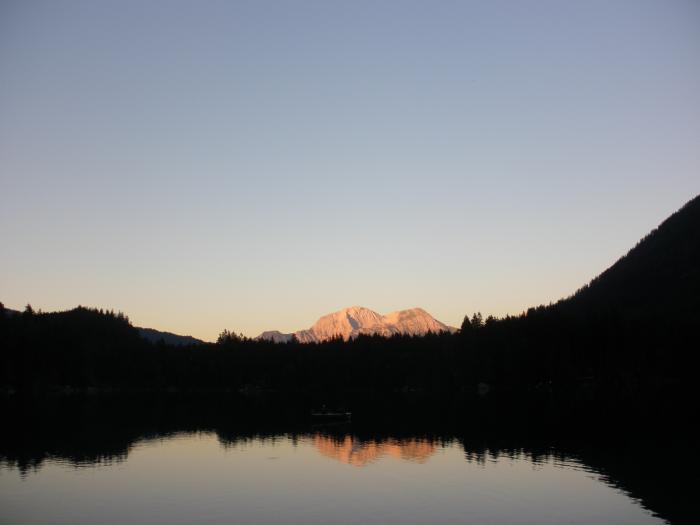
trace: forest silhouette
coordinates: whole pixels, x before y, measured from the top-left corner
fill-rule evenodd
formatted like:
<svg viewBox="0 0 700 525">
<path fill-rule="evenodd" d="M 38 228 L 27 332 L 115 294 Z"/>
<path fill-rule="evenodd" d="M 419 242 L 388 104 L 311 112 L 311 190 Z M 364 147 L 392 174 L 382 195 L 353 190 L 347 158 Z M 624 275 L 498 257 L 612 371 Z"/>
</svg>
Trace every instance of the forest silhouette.
<svg viewBox="0 0 700 525">
<path fill-rule="evenodd" d="M 296 392 L 329 395 L 340 392 L 347 398 L 364 393 L 423 393 L 440 397 L 446 396 L 507 398 L 520 395 L 585 400 L 626 400 L 691 399 L 700 310 L 700 195 L 671 216 L 613 265 L 570 297 L 552 304 L 534 307 L 517 316 L 483 319 L 480 313 L 467 315 L 457 333 L 386 337 L 363 335 L 345 342 L 341 338 L 319 343 L 301 344 L 295 341 L 280 344 L 250 339 L 225 329 L 215 343 L 201 343 L 178 346 L 145 340 L 124 314 L 81 306 L 69 311 L 41 313 L 28 306 L 23 313 L 6 310 L 0 303 L 0 387 L 9 392 L 142 390 L 215 390 L 253 394 L 263 392 Z"/>
</svg>

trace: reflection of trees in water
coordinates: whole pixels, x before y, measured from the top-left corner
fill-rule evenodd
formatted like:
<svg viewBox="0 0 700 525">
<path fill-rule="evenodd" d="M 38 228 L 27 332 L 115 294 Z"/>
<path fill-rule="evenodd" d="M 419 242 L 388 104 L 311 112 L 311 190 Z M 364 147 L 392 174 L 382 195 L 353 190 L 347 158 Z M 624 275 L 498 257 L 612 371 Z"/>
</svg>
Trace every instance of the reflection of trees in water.
<svg viewBox="0 0 700 525">
<path fill-rule="evenodd" d="M 697 459 L 691 454 L 681 432 L 652 432 L 618 427 L 617 431 L 582 433 L 560 429 L 556 439 L 536 423 L 526 428 L 515 425 L 502 429 L 477 425 L 465 428 L 440 426 L 429 422 L 407 428 L 379 420 L 320 430 L 295 417 L 287 417 L 253 410 L 233 409 L 227 404 L 188 402 L 163 403 L 82 400 L 78 403 L 63 401 L 40 405 L 2 406 L 7 430 L 0 434 L 0 463 L 16 468 L 24 475 L 39 469 L 48 461 L 59 461 L 76 467 L 102 465 L 124 462 L 137 444 L 192 432 L 214 432 L 223 448 L 241 447 L 290 441 L 294 444 L 309 444 L 325 456 L 355 466 L 368 465 L 383 458 L 393 458 L 419 463 L 428 462 L 438 448 L 450 445 L 462 447 L 466 461 L 483 465 L 504 458 L 529 461 L 535 464 L 549 462 L 567 468 L 581 468 L 597 474 L 603 481 L 623 491 L 649 509 L 673 523 L 690 523 L 692 492 L 697 485 Z M 598 421 L 599 428 L 605 428 L 606 422 Z"/>
<path fill-rule="evenodd" d="M 116 464 L 126 460 L 135 442 L 143 438 L 139 436 L 112 436 L 104 435 L 100 436 L 76 435 L 71 432 L 66 433 L 59 430 L 50 436 L 43 435 L 29 436 L 22 434 L 22 438 L 16 440 L 6 435 L 2 440 L 2 448 L 0 452 L 0 463 L 4 466 L 16 467 L 23 476 L 32 471 L 38 471 L 46 461 L 54 461 L 77 467 L 83 467 Z"/>
</svg>

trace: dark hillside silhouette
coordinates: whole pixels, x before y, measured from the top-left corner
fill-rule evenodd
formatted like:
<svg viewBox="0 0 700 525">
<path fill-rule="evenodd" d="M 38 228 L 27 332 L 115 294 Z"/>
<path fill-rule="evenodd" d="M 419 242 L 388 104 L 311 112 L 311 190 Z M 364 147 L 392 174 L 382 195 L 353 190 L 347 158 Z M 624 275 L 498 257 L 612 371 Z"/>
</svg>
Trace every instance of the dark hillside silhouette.
<svg viewBox="0 0 700 525">
<path fill-rule="evenodd" d="M 164 342 L 166 344 L 177 346 L 199 344 L 203 343 L 202 340 L 189 336 L 180 335 L 169 332 L 161 331 L 149 328 L 136 327 L 142 337 L 154 343 Z"/>
<path fill-rule="evenodd" d="M 697 320 L 700 309 L 700 196 L 693 199 L 645 237 L 623 257 L 570 298 L 559 302 L 558 306 L 567 309 L 583 309 L 618 312 L 626 317 L 648 317 L 652 315 L 668 316 L 672 314 L 675 318 Z"/>
<path fill-rule="evenodd" d="M 505 400 L 524 395 L 540 400 L 572 400 L 578 402 L 695 402 L 693 390 L 698 327 L 700 323 L 700 198 L 695 198 L 640 242 L 634 249 L 576 294 L 553 305 L 531 308 L 523 315 L 501 319 L 474 314 L 466 317 L 458 333 L 384 337 L 363 335 L 345 342 L 341 339 L 305 344 L 294 340 L 284 343 L 248 339 L 225 329 L 216 343 L 170 344 L 164 337 L 155 342 L 144 339 L 123 314 L 79 307 L 68 312 L 44 313 L 33 311 L 30 306 L 21 314 L 3 311 L 0 316 L 0 384 L 8 391 L 87 389 L 191 389 L 230 390 L 250 395 L 265 392 L 304 392 L 319 396 L 355 397 L 371 393 L 428 394 L 446 399 L 454 396 Z"/>
</svg>

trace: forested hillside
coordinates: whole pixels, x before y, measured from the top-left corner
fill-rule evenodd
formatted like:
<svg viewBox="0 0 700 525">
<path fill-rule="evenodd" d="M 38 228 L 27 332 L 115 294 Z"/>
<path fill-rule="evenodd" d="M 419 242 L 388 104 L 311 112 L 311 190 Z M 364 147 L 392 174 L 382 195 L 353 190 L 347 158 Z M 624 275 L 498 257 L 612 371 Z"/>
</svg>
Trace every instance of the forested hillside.
<svg viewBox="0 0 700 525">
<path fill-rule="evenodd" d="M 87 389 L 205 389 L 247 392 L 278 391 L 318 392 L 424 392 L 438 395 L 507 396 L 520 393 L 578 399 L 633 399 L 679 396 L 686 400 L 691 388 L 700 319 L 700 198 L 695 198 L 651 233 L 617 263 L 571 297 L 551 305 L 532 308 L 520 316 L 483 320 L 480 314 L 467 315 L 459 333 L 391 336 L 361 335 L 354 339 L 302 344 L 295 340 L 280 344 L 263 340 L 251 340 L 224 330 L 216 344 L 198 343 L 177 346 L 146 341 L 124 315 L 80 307 L 67 312 L 41 313 L 28 308 L 20 314 L 10 314 L 0 307 L 0 384 L 8 391 Z"/>
</svg>

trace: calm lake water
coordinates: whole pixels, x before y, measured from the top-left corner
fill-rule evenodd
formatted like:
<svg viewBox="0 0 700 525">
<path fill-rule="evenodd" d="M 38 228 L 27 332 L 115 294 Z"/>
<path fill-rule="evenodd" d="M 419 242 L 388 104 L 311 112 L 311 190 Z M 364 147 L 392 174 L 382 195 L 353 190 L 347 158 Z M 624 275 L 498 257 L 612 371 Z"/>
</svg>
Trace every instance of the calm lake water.
<svg viewBox="0 0 700 525">
<path fill-rule="evenodd" d="M 5 439 L 0 448 L 0 523 L 5 524 L 318 524 L 615 524 L 640 525 L 670 523 L 627 487 L 629 480 L 618 459 L 606 464 L 605 456 L 583 449 L 538 445 L 538 438 L 512 443 L 468 433 L 444 435 L 405 431 L 373 433 L 366 424 L 320 425 L 308 422 L 301 430 L 255 430 L 258 423 L 249 421 L 238 431 L 234 417 L 224 430 L 193 423 L 187 430 L 174 430 L 163 420 L 144 426 L 143 420 L 132 424 L 122 411 L 117 414 L 102 411 L 98 419 L 82 410 L 82 417 L 91 416 L 87 425 L 72 424 L 52 430 L 46 425 L 21 432 L 16 439 Z M 654 486 L 642 481 L 640 487 Z"/>
</svg>

